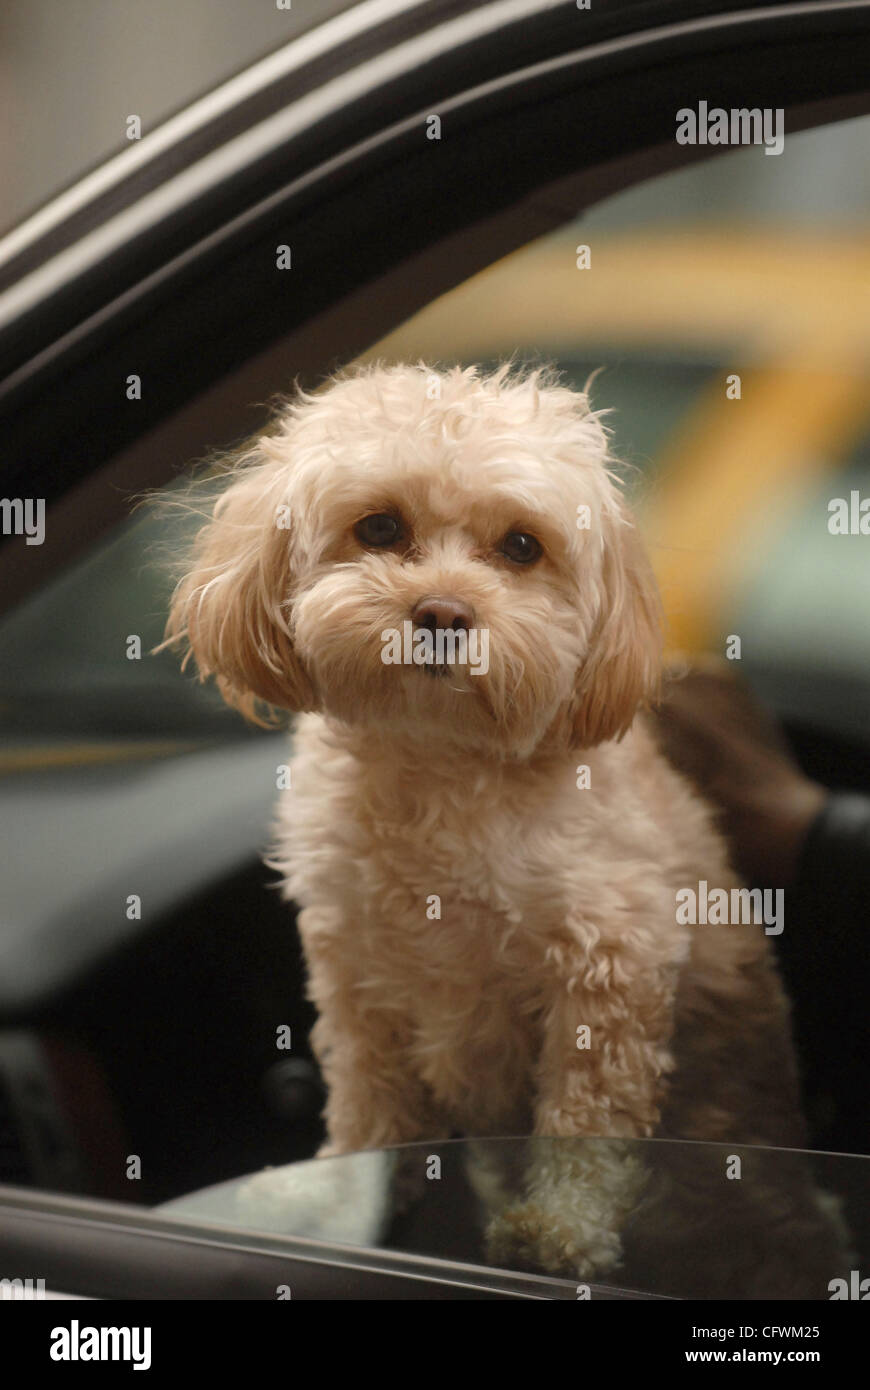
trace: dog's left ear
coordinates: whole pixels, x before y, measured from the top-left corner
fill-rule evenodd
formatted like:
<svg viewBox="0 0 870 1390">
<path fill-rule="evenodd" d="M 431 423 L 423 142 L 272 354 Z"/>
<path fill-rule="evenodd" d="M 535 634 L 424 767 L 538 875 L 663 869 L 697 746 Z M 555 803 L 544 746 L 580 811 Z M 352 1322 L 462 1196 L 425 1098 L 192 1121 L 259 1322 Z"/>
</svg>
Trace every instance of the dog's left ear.
<svg viewBox="0 0 870 1390">
<path fill-rule="evenodd" d="M 283 483 L 287 463 L 265 451 L 268 441 L 262 440 L 238 458 L 228 475 L 230 484 L 204 507 L 207 523 L 199 530 L 172 599 L 163 648 L 179 648 L 184 652 L 183 667 L 193 658 L 202 682 L 213 675 L 225 701 L 255 723 L 265 723 L 261 710 L 265 706 L 295 713 L 316 707 L 313 687 L 293 647 L 290 618 L 290 597 L 294 580 L 289 557 L 290 531 L 283 529 Z"/>
<path fill-rule="evenodd" d="M 578 674 L 577 687 L 571 704 L 569 737 L 572 747 L 585 748 L 621 737 L 628 731 L 639 708 L 657 695 L 662 661 L 662 610 L 656 580 L 634 522 L 620 502 L 608 510 L 603 541 L 601 610 L 590 643 L 588 654 Z"/>
</svg>

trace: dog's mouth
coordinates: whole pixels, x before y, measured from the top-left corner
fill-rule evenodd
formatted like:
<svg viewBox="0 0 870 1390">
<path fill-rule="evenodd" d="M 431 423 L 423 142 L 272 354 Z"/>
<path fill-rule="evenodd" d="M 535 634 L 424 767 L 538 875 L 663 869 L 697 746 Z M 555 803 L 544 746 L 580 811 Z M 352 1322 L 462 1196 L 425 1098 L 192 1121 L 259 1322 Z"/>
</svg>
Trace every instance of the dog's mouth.
<svg viewBox="0 0 870 1390">
<path fill-rule="evenodd" d="M 467 690 L 470 678 L 485 676 L 489 668 L 489 630 L 485 629 L 459 632 L 415 626 L 407 619 L 402 625 L 384 629 L 381 634 L 381 660 L 388 668 L 413 666 L 431 682 L 437 682 L 453 688 Z M 416 676 L 411 678 L 416 683 Z"/>
</svg>

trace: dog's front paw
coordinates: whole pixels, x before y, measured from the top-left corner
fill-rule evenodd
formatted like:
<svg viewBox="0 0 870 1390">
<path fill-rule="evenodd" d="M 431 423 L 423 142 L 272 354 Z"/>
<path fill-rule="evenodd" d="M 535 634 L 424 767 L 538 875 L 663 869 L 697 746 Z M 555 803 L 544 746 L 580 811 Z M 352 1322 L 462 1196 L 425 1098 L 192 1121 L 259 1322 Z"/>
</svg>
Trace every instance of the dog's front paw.
<svg viewBox="0 0 870 1390">
<path fill-rule="evenodd" d="M 554 1274 L 566 1274 L 583 1279 L 605 1275 L 617 1267 L 622 1259 L 621 1232 L 645 1189 L 646 1172 L 634 1152 L 620 1141 L 589 1139 L 578 1145 L 553 1145 L 552 1141 L 542 1141 L 527 1178 L 524 1195 L 506 1204 L 492 1217 L 486 1232 L 486 1248 L 489 1259 L 504 1266 L 519 1264 Z"/>
<path fill-rule="evenodd" d="M 569 1193 L 556 1191 L 549 1193 L 540 1193 L 506 1207 L 488 1223 L 485 1238 L 487 1258 L 501 1267 L 530 1267 L 547 1273 L 565 1275 L 585 1279 L 606 1274 L 621 1262 L 622 1248 L 618 1230 L 595 1214 L 584 1215 L 576 1211 L 576 1204 L 567 1200 Z"/>
</svg>

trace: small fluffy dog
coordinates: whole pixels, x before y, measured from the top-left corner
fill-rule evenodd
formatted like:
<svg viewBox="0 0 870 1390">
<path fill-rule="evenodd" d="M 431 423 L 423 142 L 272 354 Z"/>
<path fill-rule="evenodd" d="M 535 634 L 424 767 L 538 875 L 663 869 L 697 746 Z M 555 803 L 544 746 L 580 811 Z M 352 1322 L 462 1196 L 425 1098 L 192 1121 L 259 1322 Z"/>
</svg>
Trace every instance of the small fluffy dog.
<svg viewBox="0 0 870 1390">
<path fill-rule="evenodd" d="M 680 889 L 738 886 L 707 807 L 661 756 L 637 711 L 656 693 L 660 662 L 660 606 L 651 570 L 609 464 L 607 434 L 588 401 L 546 370 L 434 370 L 422 365 L 363 368 L 285 405 L 274 432 L 236 458 L 174 597 L 166 638 L 192 653 L 202 679 L 214 675 L 226 700 L 252 718 L 267 705 L 298 713 L 291 789 L 281 795 L 275 863 L 296 903 L 318 1019 L 312 1040 L 328 1086 L 326 1154 L 455 1135 L 664 1136 L 754 1144 L 799 1145 L 803 1135 L 784 995 L 761 926 L 681 926 L 676 906 Z M 491 1249 L 583 1274 L 618 1258 L 618 1226 L 639 1195 L 638 1173 L 629 1150 L 542 1146 L 519 1197 L 482 1174 L 492 1212 Z"/>
</svg>

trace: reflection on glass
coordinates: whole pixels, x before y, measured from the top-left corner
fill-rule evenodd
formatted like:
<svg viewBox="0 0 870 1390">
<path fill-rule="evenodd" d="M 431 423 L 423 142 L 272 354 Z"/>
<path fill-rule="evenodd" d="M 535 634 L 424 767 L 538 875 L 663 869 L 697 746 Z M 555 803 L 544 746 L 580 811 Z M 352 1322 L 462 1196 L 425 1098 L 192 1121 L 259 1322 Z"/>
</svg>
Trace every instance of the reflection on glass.
<svg viewBox="0 0 870 1390">
<path fill-rule="evenodd" d="M 168 1203 L 160 1210 L 179 1218 L 262 1232 L 442 1257 L 505 1270 L 543 1273 L 573 1281 L 575 1297 L 615 1288 L 671 1298 L 778 1299 L 830 1299 L 870 1252 L 867 1218 L 862 1201 L 870 1159 L 743 1146 L 683 1142 L 537 1138 L 463 1140 L 313 1160 L 261 1172 Z"/>
</svg>

